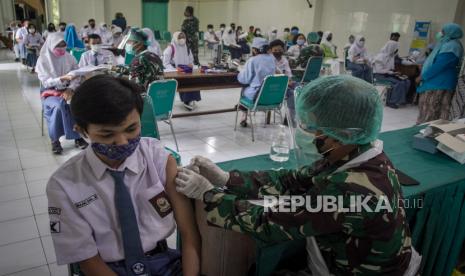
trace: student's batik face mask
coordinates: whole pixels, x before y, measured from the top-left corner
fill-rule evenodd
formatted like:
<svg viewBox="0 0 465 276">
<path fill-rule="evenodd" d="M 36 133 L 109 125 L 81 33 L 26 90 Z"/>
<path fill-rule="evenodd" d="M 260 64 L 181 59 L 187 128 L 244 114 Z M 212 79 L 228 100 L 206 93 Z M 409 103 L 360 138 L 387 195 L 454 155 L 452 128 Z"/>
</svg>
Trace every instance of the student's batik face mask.
<svg viewBox="0 0 465 276">
<path fill-rule="evenodd" d="M 111 160 L 123 160 L 130 156 L 136 149 L 139 144 L 140 140 L 140 135 L 136 136 L 138 137 L 132 139 L 128 139 L 128 143 L 123 145 L 117 145 L 98 143 L 95 142 L 91 143 L 91 146 L 94 151 L 95 152 L 102 155 Z"/>
</svg>

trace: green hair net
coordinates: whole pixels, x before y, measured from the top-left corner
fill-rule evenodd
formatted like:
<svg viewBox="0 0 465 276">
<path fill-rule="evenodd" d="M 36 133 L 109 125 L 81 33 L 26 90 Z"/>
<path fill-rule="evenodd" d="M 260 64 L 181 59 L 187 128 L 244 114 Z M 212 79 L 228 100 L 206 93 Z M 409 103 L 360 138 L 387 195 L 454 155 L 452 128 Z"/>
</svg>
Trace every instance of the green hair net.
<svg viewBox="0 0 465 276">
<path fill-rule="evenodd" d="M 128 34 L 128 40 L 131 40 L 140 42 L 144 44 L 144 45 L 148 45 L 150 42 L 146 33 L 142 30 L 138 28 L 131 28 L 131 29 Z"/>
<path fill-rule="evenodd" d="M 310 32 L 308 35 L 308 41 L 310 44 L 314 44 L 318 43 L 319 39 L 320 39 L 320 37 L 317 32 Z"/>
<path fill-rule="evenodd" d="M 319 78 L 311 82 L 296 92 L 296 112 L 301 127 L 311 130 L 319 130 L 326 135 L 332 138 L 336 139 L 344 144 L 366 144 L 376 140 L 381 127 L 383 113 L 383 109 L 380 98 L 376 89 L 374 86 L 360 79 L 347 75 L 341 75 L 337 76 L 329 76 Z"/>
</svg>

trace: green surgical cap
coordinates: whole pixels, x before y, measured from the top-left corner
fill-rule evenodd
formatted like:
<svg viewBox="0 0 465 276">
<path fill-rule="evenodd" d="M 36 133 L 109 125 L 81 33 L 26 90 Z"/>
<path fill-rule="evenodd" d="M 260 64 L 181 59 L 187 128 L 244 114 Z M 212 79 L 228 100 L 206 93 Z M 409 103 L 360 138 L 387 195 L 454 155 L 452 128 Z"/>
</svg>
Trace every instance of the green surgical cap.
<svg viewBox="0 0 465 276">
<path fill-rule="evenodd" d="M 310 44 L 314 44 L 318 43 L 318 42 L 320 38 L 320 37 L 317 32 L 310 32 L 308 35 L 308 42 L 310 42 Z"/>
<path fill-rule="evenodd" d="M 382 104 L 376 88 L 369 83 L 360 79 L 347 75 L 341 75 L 337 76 L 329 76 L 319 78 L 311 82 L 299 90 L 296 94 L 296 111 L 301 127 L 311 130 L 319 130 L 326 135 L 335 139 L 345 144 L 366 144 L 376 140 L 381 127 L 383 112 Z"/>
</svg>

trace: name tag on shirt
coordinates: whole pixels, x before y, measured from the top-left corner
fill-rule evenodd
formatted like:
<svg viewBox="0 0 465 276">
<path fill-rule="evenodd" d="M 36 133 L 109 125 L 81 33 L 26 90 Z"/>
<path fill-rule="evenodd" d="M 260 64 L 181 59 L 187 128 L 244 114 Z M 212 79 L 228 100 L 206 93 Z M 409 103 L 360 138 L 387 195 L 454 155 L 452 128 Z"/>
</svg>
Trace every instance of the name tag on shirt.
<svg viewBox="0 0 465 276">
<path fill-rule="evenodd" d="M 94 194 L 89 197 L 79 202 L 75 203 L 76 208 L 79 208 L 77 209 L 87 206 L 98 198 L 96 194 Z"/>
<path fill-rule="evenodd" d="M 165 191 L 163 191 L 151 199 L 149 201 L 154 208 L 157 212 L 162 218 L 166 217 L 168 214 L 172 212 L 172 208 Z"/>
</svg>

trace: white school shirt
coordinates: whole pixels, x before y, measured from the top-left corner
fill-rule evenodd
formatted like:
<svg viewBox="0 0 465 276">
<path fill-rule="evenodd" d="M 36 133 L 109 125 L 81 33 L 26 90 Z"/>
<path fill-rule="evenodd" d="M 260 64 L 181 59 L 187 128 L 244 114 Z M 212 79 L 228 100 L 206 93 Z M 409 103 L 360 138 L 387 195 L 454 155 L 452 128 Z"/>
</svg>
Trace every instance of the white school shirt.
<svg viewBox="0 0 465 276">
<path fill-rule="evenodd" d="M 27 34 L 24 40 L 24 44 L 31 47 L 34 46 L 42 46 L 40 45 L 44 44 L 44 40 L 40 34 L 41 33 L 33 33 L 35 34 L 29 33 Z"/>
<path fill-rule="evenodd" d="M 280 60 L 277 60 L 275 57 L 276 61 L 276 66 L 278 70 L 281 74 L 285 74 L 286 75 L 290 78 L 292 78 L 292 72 L 290 68 L 288 60 L 283 55 Z"/>
<path fill-rule="evenodd" d="M 114 54 L 110 51 L 105 49 L 99 49 L 97 53 L 97 57 L 98 65 L 104 64 L 108 64 L 115 65 L 117 64 Z M 92 50 L 88 50 L 82 54 L 81 58 L 79 62 L 79 67 L 84 67 L 90 65 L 95 65 L 95 54 Z"/>
<path fill-rule="evenodd" d="M 22 27 L 18 29 L 15 35 L 15 38 L 20 40 L 21 42 L 18 43 L 22 44 L 24 43 L 24 39 L 25 39 L 28 33 L 27 29 L 26 27 Z"/>
<path fill-rule="evenodd" d="M 99 253 L 104 262 L 112 262 L 125 259 L 120 225 L 114 203 L 115 189 L 114 180 L 108 171 L 109 167 L 100 160 L 89 145 L 89 147 L 63 164 L 50 178 L 46 189 L 48 200 L 48 209 L 50 220 L 50 229 L 58 263 L 60 265 L 78 262 L 91 258 Z M 117 170 L 122 172 L 125 168 L 124 182 L 131 196 L 137 220 L 144 252 L 148 252 L 156 247 L 158 241 L 165 239 L 173 233 L 175 225 L 172 209 L 165 192 L 166 176 L 166 167 L 169 154 L 157 139 L 150 138 L 142 138 L 135 152 L 125 160 Z"/>
<path fill-rule="evenodd" d="M 204 33 L 204 40 L 210 43 L 219 43 L 220 41 L 220 37 L 217 36 L 216 33 L 211 33 L 207 31 L 207 32 Z M 215 39 L 215 35 L 217 39 L 218 37 L 218 40 Z"/>
</svg>

